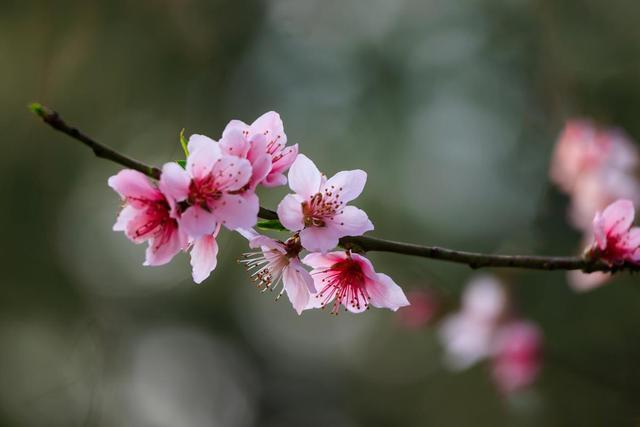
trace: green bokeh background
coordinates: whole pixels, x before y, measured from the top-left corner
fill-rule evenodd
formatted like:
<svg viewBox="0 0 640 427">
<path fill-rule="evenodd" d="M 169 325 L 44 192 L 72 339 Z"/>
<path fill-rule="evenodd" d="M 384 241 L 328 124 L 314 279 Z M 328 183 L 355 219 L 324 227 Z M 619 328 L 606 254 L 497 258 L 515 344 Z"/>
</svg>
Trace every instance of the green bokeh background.
<svg viewBox="0 0 640 427">
<path fill-rule="evenodd" d="M 287 302 L 256 292 L 235 260 L 246 247 L 240 236 L 223 233 L 218 267 L 212 278 L 198 287 L 191 282 L 187 256 L 179 256 L 169 267 L 142 268 L 143 248 L 110 231 L 120 202 L 105 182 L 119 167 L 93 157 L 88 150 L 37 122 L 25 106 L 35 100 L 51 106 L 97 139 L 144 161 L 158 164 L 179 158 L 178 130 L 218 137 L 228 119 L 250 121 L 269 109 L 281 113 L 288 136 L 327 173 L 362 167 L 370 173 L 367 187 L 357 203 L 374 219 L 376 236 L 473 250 L 545 254 L 577 254 L 580 235 L 565 222 L 567 199 L 548 184 L 547 167 L 554 141 L 567 117 L 581 116 L 620 126 L 640 140 L 640 4 L 628 1 L 318 0 L 257 0 L 0 1 L 0 105 L 3 248 L 0 294 L 0 424 L 15 426 L 379 426 L 564 426 L 637 425 L 640 419 L 640 294 L 636 276 L 622 276 L 595 292 L 577 295 L 568 288 L 564 273 L 496 271 L 509 285 L 521 315 L 538 323 L 545 333 L 546 360 L 542 377 L 532 389 L 506 400 L 497 394 L 484 364 L 458 374 L 446 371 L 434 329 L 406 330 L 393 313 L 380 310 L 334 318 L 320 311 L 297 316 Z M 473 273 L 464 267 L 386 254 L 372 254 L 377 269 L 388 274 L 407 290 L 433 287 L 454 300 Z M 263 204 L 273 208 L 287 190 L 283 188 L 261 193 Z"/>
</svg>

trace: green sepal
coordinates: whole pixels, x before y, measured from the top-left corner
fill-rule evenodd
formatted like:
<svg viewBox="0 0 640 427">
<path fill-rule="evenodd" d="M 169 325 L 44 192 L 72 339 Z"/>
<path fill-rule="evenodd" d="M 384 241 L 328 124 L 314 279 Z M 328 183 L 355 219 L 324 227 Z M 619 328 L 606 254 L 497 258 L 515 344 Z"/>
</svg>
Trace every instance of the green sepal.
<svg viewBox="0 0 640 427">
<path fill-rule="evenodd" d="M 177 163 L 184 169 L 186 169 L 186 160 L 177 160 L 176 163 Z"/>
<path fill-rule="evenodd" d="M 286 231 L 286 228 L 282 226 L 282 225 L 279 220 L 275 219 L 273 220 L 259 220 L 257 223 L 256 227 L 259 229 L 265 230 Z"/>
<path fill-rule="evenodd" d="M 185 129 L 183 128 L 180 132 L 179 136 L 180 142 L 181 145 L 185 155 L 185 157 L 188 157 L 189 155 L 188 146 L 188 142 L 184 135 Z"/>
</svg>

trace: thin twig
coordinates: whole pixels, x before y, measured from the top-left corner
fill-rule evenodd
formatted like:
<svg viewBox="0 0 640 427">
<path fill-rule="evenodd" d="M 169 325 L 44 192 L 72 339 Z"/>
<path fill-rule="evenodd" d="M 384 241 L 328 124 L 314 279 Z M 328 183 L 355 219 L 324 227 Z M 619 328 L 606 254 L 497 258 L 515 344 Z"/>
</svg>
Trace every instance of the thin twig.
<svg viewBox="0 0 640 427">
<path fill-rule="evenodd" d="M 614 272 L 626 270 L 634 272 L 640 271 L 640 265 L 627 263 L 616 266 L 611 266 L 600 260 L 589 260 L 579 257 L 534 256 L 520 255 L 498 255 L 460 251 L 432 246 L 426 246 L 362 236 L 356 237 L 345 237 L 339 240 L 342 247 L 364 252 L 373 251 L 387 252 L 428 258 L 467 265 L 473 269 L 490 267 L 497 268 L 514 268 L 538 270 L 581 270 L 585 272 Z M 31 104 L 29 108 L 46 123 L 55 129 L 81 142 L 93 150 L 94 154 L 98 157 L 110 160 L 121 165 L 138 171 L 156 180 L 160 178 L 161 170 L 155 166 L 151 166 L 128 157 L 108 147 L 97 142 L 77 129 L 66 124 L 56 112 L 39 104 Z M 277 220 L 278 216 L 274 211 L 260 207 L 259 217 L 268 220 Z"/>
</svg>

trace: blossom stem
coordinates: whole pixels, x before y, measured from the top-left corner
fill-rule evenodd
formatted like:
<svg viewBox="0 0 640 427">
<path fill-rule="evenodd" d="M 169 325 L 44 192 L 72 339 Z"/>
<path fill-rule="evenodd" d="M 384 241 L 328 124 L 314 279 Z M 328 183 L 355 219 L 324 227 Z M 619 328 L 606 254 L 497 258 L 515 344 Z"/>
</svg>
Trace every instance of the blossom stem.
<svg viewBox="0 0 640 427">
<path fill-rule="evenodd" d="M 578 256 L 569 257 L 514 255 L 498 255 L 461 251 L 433 246 L 426 246 L 363 236 L 356 237 L 343 237 L 340 241 L 340 245 L 344 248 L 365 252 L 374 251 L 394 253 L 421 257 L 468 265 L 471 269 L 486 268 L 513 268 L 539 270 L 581 270 L 588 273 L 593 272 L 640 271 L 640 266 L 629 263 L 617 266 L 611 266 L 600 260 L 589 260 Z M 160 179 L 161 169 L 135 160 L 97 142 L 77 129 L 69 125 L 54 111 L 43 105 L 35 103 L 28 107 L 47 124 L 57 130 L 81 142 L 92 150 L 97 157 L 107 159 L 126 167 L 140 172 L 154 179 Z M 261 207 L 258 216 L 263 219 L 272 220 L 278 220 L 277 212 Z"/>
</svg>

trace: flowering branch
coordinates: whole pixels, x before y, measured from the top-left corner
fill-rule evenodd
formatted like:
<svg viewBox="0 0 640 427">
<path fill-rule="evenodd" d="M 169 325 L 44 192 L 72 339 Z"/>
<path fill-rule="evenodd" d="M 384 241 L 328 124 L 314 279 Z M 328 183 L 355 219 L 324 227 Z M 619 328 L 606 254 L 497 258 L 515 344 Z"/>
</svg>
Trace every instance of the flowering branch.
<svg viewBox="0 0 640 427">
<path fill-rule="evenodd" d="M 341 237 L 339 246 L 357 252 L 365 252 L 374 251 L 395 253 L 421 257 L 468 265 L 471 269 L 486 268 L 516 268 L 536 270 L 581 270 L 588 273 L 597 271 L 604 272 L 614 272 L 626 270 L 633 272 L 640 271 L 640 264 L 628 262 L 616 265 L 611 265 L 597 258 L 541 256 L 513 255 L 499 255 L 460 251 L 433 246 L 426 246 L 362 236 L 355 237 Z M 28 107 L 47 124 L 57 130 L 81 142 L 92 150 L 97 157 L 107 159 L 126 167 L 142 173 L 151 178 L 159 180 L 162 172 L 159 168 L 145 164 L 122 154 L 104 145 L 97 142 L 77 129 L 67 124 L 56 112 L 43 105 L 35 103 Z M 278 213 L 260 206 L 258 216 L 266 220 L 279 220 Z"/>
</svg>

